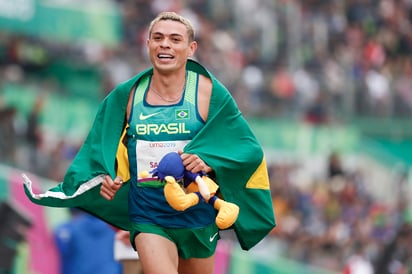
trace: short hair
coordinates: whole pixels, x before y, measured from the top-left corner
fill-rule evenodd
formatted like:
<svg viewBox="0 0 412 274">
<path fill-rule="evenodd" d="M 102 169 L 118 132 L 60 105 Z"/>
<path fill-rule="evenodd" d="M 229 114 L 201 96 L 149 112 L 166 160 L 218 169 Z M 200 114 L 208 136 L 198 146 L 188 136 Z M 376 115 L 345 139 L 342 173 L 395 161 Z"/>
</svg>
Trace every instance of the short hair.
<svg viewBox="0 0 412 274">
<path fill-rule="evenodd" d="M 194 41 L 195 37 L 194 27 L 190 21 L 182 16 L 174 12 L 170 12 L 166 11 L 165 12 L 161 12 L 157 17 L 152 20 L 149 26 L 149 36 L 151 35 L 154 25 L 160 21 L 170 20 L 182 23 L 186 27 L 188 36 L 189 38 L 189 42 L 190 42 Z"/>
</svg>

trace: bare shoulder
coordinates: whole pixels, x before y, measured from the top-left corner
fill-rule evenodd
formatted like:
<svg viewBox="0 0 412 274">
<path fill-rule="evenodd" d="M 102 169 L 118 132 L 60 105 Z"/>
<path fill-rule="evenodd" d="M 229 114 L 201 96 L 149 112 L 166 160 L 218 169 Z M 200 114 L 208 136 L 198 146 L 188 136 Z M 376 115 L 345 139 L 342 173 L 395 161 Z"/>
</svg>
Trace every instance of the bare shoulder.
<svg viewBox="0 0 412 274">
<path fill-rule="evenodd" d="M 212 87 L 212 82 L 210 78 L 204 75 L 200 74 L 199 77 L 199 91 L 206 94 L 211 95 Z"/>
<path fill-rule="evenodd" d="M 198 107 L 199 113 L 205 122 L 207 120 L 210 102 L 210 100 L 212 92 L 212 83 L 211 79 L 203 75 L 200 75 L 199 78 L 198 100 Z"/>
</svg>

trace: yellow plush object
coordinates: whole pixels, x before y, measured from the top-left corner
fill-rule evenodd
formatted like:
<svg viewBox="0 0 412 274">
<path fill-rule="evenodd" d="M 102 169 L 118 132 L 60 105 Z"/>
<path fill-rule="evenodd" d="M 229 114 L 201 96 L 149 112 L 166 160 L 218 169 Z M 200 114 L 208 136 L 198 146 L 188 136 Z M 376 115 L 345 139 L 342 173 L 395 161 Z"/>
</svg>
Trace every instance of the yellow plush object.
<svg viewBox="0 0 412 274">
<path fill-rule="evenodd" d="M 200 191 L 196 183 L 190 183 L 185 190 L 178 184 L 173 176 L 166 176 L 165 179 L 166 183 L 164 190 L 165 197 L 170 206 L 179 211 L 183 211 L 190 207 L 200 203 L 199 195 L 195 194 Z M 218 186 L 213 180 L 206 176 L 201 177 L 208 187 L 210 192 L 211 198 L 205 202 L 207 202 L 214 200 L 212 204 L 218 212 L 216 219 L 216 224 L 219 229 L 226 229 L 232 226 L 235 222 L 239 214 L 239 208 L 236 204 L 225 201 L 215 196 Z"/>
</svg>

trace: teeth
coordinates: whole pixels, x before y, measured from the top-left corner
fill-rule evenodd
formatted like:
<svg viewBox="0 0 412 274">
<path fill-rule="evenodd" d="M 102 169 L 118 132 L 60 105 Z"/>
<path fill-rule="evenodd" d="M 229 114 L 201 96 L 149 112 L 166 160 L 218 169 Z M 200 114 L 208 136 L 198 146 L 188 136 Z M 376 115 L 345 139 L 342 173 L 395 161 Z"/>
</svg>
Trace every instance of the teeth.
<svg viewBox="0 0 412 274">
<path fill-rule="evenodd" d="M 165 54 L 159 54 L 158 57 L 161 58 L 173 58 L 173 56 Z"/>
</svg>

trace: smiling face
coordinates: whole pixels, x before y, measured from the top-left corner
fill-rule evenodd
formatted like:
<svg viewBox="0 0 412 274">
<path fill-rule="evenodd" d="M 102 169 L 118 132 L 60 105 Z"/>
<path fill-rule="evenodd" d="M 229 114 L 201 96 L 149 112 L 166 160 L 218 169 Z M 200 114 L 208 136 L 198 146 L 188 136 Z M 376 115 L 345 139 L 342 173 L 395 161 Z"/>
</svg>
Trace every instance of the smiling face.
<svg viewBox="0 0 412 274">
<path fill-rule="evenodd" d="M 147 43 L 150 59 L 155 70 L 166 73 L 182 69 L 185 70 L 187 59 L 193 55 L 197 47 L 197 43 L 190 38 L 188 28 L 181 22 L 168 19 L 158 21 L 152 25 Z"/>
</svg>

